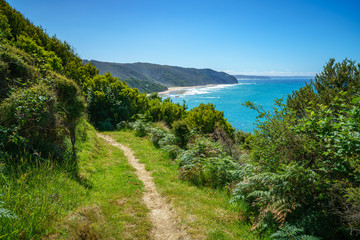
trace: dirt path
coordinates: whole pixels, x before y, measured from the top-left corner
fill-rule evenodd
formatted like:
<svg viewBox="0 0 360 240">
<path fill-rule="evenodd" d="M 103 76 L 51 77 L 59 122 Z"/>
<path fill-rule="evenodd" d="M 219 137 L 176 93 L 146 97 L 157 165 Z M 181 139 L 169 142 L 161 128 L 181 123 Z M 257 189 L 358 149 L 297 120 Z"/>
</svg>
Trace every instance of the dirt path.
<svg viewBox="0 0 360 240">
<path fill-rule="evenodd" d="M 135 157 L 133 151 L 128 147 L 124 145 L 117 142 L 109 136 L 97 133 L 98 137 L 102 138 L 110 144 L 124 151 L 124 154 L 127 158 L 130 164 L 136 169 L 136 173 L 139 179 L 144 183 L 145 187 L 145 191 L 143 199 L 147 207 L 150 211 L 150 219 L 152 223 L 153 227 L 151 235 L 152 235 L 153 239 L 160 240 L 180 240 L 190 239 L 187 235 L 185 230 L 181 229 L 178 218 L 174 210 L 172 209 L 171 204 L 166 201 L 157 191 L 154 183 L 150 173 L 146 170 L 144 164 L 140 163 Z"/>
</svg>

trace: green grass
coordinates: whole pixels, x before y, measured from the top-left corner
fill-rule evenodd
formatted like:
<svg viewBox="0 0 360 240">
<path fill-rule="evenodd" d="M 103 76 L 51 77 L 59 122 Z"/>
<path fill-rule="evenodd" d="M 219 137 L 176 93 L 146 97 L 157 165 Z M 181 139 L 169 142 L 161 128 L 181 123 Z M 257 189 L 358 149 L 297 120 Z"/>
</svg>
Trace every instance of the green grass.
<svg viewBox="0 0 360 240">
<path fill-rule="evenodd" d="M 146 138 L 135 137 L 131 131 L 123 131 L 119 132 L 106 132 L 120 143 L 124 143 L 133 149 L 137 158 L 146 165 L 146 169 L 151 172 L 158 190 L 162 195 L 171 200 L 181 219 L 186 228 L 187 232 L 191 235 L 193 239 L 259 239 L 250 230 L 250 226 L 242 220 L 241 206 L 236 206 L 229 203 L 230 198 L 226 191 L 207 188 L 197 188 L 189 183 L 179 180 L 178 175 L 178 165 L 166 157 L 163 151 L 155 148 Z"/>
<path fill-rule="evenodd" d="M 147 216 L 147 210 L 142 200 L 144 188 L 142 184 L 137 178 L 132 167 L 128 164 L 126 159 L 121 151 L 96 138 L 94 129 L 88 124 L 81 125 L 86 132 L 79 136 L 78 150 L 79 163 L 77 168 L 79 173 L 75 178 L 73 172 L 63 166 L 56 166 L 48 161 L 41 164 L 31 165 L 25 159 L 23 165 L 29 165 L 25 168 L 12 168 L 5 166 L 3 171 L 0 175 L 0 201 L 4 202 L 4 207 L 17 215 L 18 219 L 10 219 L 0 218 L 0 239 L 125 239 L 149 239 L 149 232 L 151 225 Z"/>
</svg>

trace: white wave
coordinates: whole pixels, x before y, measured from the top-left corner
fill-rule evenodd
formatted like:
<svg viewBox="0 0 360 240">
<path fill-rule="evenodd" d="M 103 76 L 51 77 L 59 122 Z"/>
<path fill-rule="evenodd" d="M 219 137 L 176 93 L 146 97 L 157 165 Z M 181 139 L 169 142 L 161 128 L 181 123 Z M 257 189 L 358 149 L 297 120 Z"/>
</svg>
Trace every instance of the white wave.
<svg viewBox="0 0 360 240">
<path fill-rule="evenodd" d="M 209 93 L 211 92 L 206 91 L 206 88 L 193 88 L 189 89 L 186 89 L 184 95 L 196 95 Z"/>
<path fill-rule="evenodd" d="M 185 89 L 185 91 L 184 95 L 194 95 L 205 94 L 218 91 L 223 89 L 233 87 L 239 84 L 221 84 L 223 85 L 218 85 L 202 87 L 197 87 L 193 88 Z"/>
</svg>

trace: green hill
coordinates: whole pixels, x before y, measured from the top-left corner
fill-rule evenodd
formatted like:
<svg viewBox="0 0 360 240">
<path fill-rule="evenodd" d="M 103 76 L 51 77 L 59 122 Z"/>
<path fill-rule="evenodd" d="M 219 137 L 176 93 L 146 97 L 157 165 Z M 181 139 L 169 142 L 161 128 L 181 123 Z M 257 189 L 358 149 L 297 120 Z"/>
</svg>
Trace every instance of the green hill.
<svg viewBox="0 0 360 240">
<path fill-rule="evenodd" d="M 96 66 L 99 70 L 100 74 L 103 74 L 109 72 L 114 76 L 124 80 L 129 86 L 139 88 L 140 91 L 153 92 L 166 90 L 166 87 L 183 86 L 194 86 L 210 84 L 232 84 L 237 83 L 236 78 L 223 72 L 219 72 L 209 69 L 205 69 L 185 68 L 173 66 L 162 65 L 146 63 L 129 63 L 125 64 L 96 61 L 95 59 L 90 61 L 83 61 L 86 63 L 90 63 Z"/>
</svg>

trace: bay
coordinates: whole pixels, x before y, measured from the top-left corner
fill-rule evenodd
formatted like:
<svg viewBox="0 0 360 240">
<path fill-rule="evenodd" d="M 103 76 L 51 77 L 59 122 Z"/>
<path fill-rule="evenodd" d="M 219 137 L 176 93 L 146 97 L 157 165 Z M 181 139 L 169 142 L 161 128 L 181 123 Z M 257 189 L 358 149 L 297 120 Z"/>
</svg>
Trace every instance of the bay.
<svg viewBox="0 0 360 240">
<path fill-rule="evenodd" d="M 182 104 L 185 99 L 188 109 L 191 109 L 197 106 L 201 103 L 212 103 L 216 105 L 216 110 L 223 111 L 226 119 L 238 130 L 252 132 L 256 126 L 256 118 L 259 114 L 257 112 L 242 105 L 245 101 L 250 101 L 263 106 L 263 109 L 267 111 L 272 110 L 274 106 L 274 100 L 278 98 L 284 98 L 286 101 L 286 97 L 294 91 L 305 85 L 310 79 L 269 79 L 264 80 L 238 80 L 238 84 L 226 85 L 219 85 L 203 87 L 198 87 L 186 89 L 181 94 L 175 93 L 169 93 L 168 95 L 173 101 L 173 102 Z"/>
</svg>

